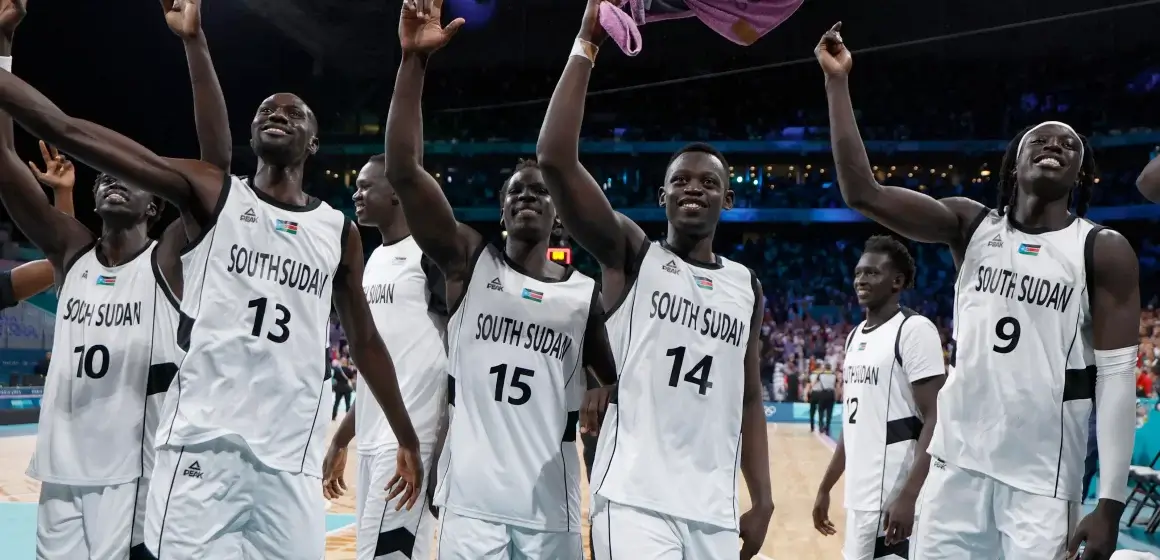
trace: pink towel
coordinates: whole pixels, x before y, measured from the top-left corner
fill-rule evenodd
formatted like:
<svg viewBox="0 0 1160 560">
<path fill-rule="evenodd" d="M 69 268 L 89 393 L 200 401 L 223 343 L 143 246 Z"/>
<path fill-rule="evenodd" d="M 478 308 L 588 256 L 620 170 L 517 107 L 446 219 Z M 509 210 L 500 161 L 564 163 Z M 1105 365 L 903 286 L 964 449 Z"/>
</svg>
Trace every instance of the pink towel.
<svg viewBox="0 0 1160 560">
<path fill-rule="evenodd" d="M 696 17 L 718 33 L 739 45 L 748 46 L 770 31 L 776 28 L 796 12 L 805 0 L 683 0 L 688 10 L 665 13 L 649 13 L 644 6 L 644 0 L 626 0 L 630 14 L 611 0 L 606 0 L 600 4 L 599 21 L 608 34 L 624 53 L 634 57 L 641 50 L 641 39 L 638 27 L 650 22 Z"/>
</svg>

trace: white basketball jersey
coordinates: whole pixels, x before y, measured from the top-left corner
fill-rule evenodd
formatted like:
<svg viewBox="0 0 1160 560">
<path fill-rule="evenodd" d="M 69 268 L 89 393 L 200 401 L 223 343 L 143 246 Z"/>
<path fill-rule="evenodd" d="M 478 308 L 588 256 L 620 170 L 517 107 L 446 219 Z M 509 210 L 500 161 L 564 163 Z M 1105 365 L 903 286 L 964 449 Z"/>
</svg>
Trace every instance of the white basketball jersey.
<svg viewBox="0 0 1160 560">
<path fill-rule="evenodd" d="M 388 348 L 394 363 L 402 396 L 422 448 L 429 449 L 434 446 L 441 414 L 445 410 L 448 361 L 445 342 L 446 319 L 431 307 L 441 301 L 441 294 L 432 294 L 429 278 L 437 279 L 438 270 L 425 258 L 414 239 L 409 237 L 375 249 L 366 264 L 363 287 L 375 324 Z M 373 454 L 398 447 L 398 443 L 379 403 L 366 390 L 355 411 L 357 447 L 360 453 Z"/>
<path fill-rule="evenodd" d="M 756 278 L 747 267 L 720 257 L 719 263 L 688 263 L 661 243 L 647 245 L 637 278 L 620 305 L 608 316 L 607 327 L 619 374 L 618 403 L 610 407 L 602 427 L 591 481 L 595 492 L 608 500 L 681 518 L 736 530 L 738 510 L 737 500 L 746 353 L 755 305 Z"/>
<path fill-rule="evenodd" d="M 575 442 L 580 405 L 587 385 L 581 361 L 585 333 L 596 292 L 596 282 L 571 268 L 563 280 L 549 281 L 528 276 L 499 249 L 486 243 L 476 260 L 464 295 L 448 326 L 451 378 L 448 393 L 452 409 L 446 450 L 441 455 L 435 503 L 463 516 L 542 531 L 580 532 L 580 466 Z"/>
<path fill-rule="evenodd" d="M 65 279 L 60 289 L 52 356 L 45 384 L 35 452 L 26 474 L 40 481 L 57 484 L 92 486 L 124 484 L 152 471 L 154 452 L 154 436 L 166 392 L 175 376 L 182 354 L 175 339 L 179 320 L 178 304 L 156 264 L 156 242 L 151 242 L 135 258 L 117 267 L 106 267 L 98 260 L 95 246 L 82 250 L 71 264 L 65 266 Z"/>
<path fill-rule="evenodd" d="M 1054 231 L 1030 231 L 992 210 L 981 216 L 969 242 L 956 283 L 954 335 L 956 341 L 955 366 L 938 398 L 938 421 L 929 453 L 961 468 L 979 472 L 1025 492 L 1079 501 L 1095 379 L 1089 298 L 1091 255 L 1095 234 L 1101 227 L 1076 217 L 1065 228 Z"/>
<path fill-rule="evenodd" d="M 843 371 L 844 419 L 842 437 L 846 452 L 845 508 L 860 511 L 882 511 L 892 502 L 904 486 L 913 464 L 916 445 L 924 422 L 914 400 L 912 383 L 925 378 L 945 373 L 939 336 L 936 328 L 930 320 L 908 309 L 901 309 L 892 318 L 870 329 L 865 329 L 865 322 L 858 325 L 848 338 Z"/>
<path fill-rule="evenodd" d="M 328 322 L 334 276 L 339 269 L 349 223 L 343 214 L 315 198 L 305 207 L 286 205 L 255 189 L 248 181 L 228 176 L 214 222 L 182 257 L 186 290 L 182 305 L 184 323 L 179 339 L 189 350 L 181 366 L 174 398 L 168 399 L 158 444 L 190 445 L 228 436 L 240 438 L 262 463 L 276 470 L 320 476 L 323 449 L 311 444 L 313 431 L 326 429 L 316 424 L 317 413 L 328 388 Z"/>
</svg>

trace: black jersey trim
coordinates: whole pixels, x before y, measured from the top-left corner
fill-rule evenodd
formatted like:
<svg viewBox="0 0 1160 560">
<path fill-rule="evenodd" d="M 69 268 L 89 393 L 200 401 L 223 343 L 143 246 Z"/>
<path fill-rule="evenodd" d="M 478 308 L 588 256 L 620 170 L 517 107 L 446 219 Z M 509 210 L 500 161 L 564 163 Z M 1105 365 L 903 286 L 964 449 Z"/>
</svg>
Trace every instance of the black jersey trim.
<svg viewBox="0 0 1160 560">
<path fill-rule="evenodd" d="M 456 381 L 454 376 L 448 373 L 447 378 L 447 404 L 451 406 L 455 406 L 456 402 Z"/>
<path fill-rule="evenodd" d="M 865 323 L 865 321 L 861 322 L 847 335 L 845 346 L 845 352 L 849 352 L 850 345 L 851 345 L 854 337 L 859 330 Z"/>
<path fill-rule="evenodd" d="M 648 252 L 651 248 L 652 242 L 646 238 L 642 242 L 636 253 L 631 260 L 631 268 L 626 269 L 623 289 L 621 294 L 617 298 L 611 305 L 606 305 L 606 316 L 610 316 L 616 312 L 625 301 L 637 282 L 642 271 L 643 262 Z M 633 272 L 630 277 L 629 271 Z"/>
<path fill-rule="evenodd" d="M 1035 235 L 1039 235 L 1063 230 L 1072 225 L 1078 217 L 1074 214 L 1069 213 L 1067 220 L 1062 226 L 1057 228 L 1041 227 L 1033 227 L 1022 224 L 1016 219 L 1013 212 L 1009 211 L 1006 215 L 1008 223 L 1011 227 L 1026 234 Z"/>
<path fill-rule="evenodd" d="M 0 310 L 7 309 L 16 306 L 19 302 L 16 298 L 13 284 L 11 271 L 2 271 L 0 274 Z"/>
<path fill-rule="evenodd" d="M 917 416 L 910 416 L 886 422 L 886 445 L 890 445 L 898 443 L 917 440 L 923 428 L 923 423 Z"/>
<path fill-rule="evenodd" d="M 179 252 L 179 256 L 183 256 L 197 248 L 209 233 L 212 230 L 216 227 L 228 198 L 229 193 L 232 187 L 232 177 L 230 173 L 226 171 L 223 178 L 223 184 L 217 200 L 209 218 L 202 226 L 197 236 L 186 244 Z"/>
<path fill-rule="evenodd" d="M 388 241 L 384 238 L 381 242 L 381 247 L 389 247 L 399 243 L 412 237 L 413 236 L 409 233 L 397 239 Z"/>
<path fill-rule="evenodd" d="M 426 288 L 428 293 L 428 311 L 442 317 L 448 317 L 448 310 L 446 294 L 446 284 L 444 276 L 442 272 L 438 267 L 436 263 L 425 254 L 422 254 L 420 260 L 420 268 L 424 275 Z"/>
<path fill-rule="evenodd" d="M 565 429 L 561 441 L 563 443 L 574 443 L 577 438 L 577 425 L 579 421 L 579 411 L 569 411 L 567 413 Z"/>
<path fill-rule="evenodd" d="M 148 370 L 146 396 L 150 396 L 167 392 L 178 372 L 177 364 L 170 362 L 150 365 Z"/>
<path fill-rule="evenodd" d="M 160 267 L 159 260 L 159 250 L 153 250 L 151 257 L 151 266 L 155 281 L 171 306 L 180 313 L 180 304 L 178 299 L 174 294 Z"/>
<path fill-rule="evenodd" d="M 970 242 L 973 238 L 976 231 L 984 219 L 988 216 L 992 209 L 984 207 L 979 210 L 977 215 L 972 219 L 968 226 L 966 233 L 965 243 L 964 247 L 969 246 Z"/>
<path fill-rule="evenodd" d="M 868 319 L 863 321 L 860 325 L 860 332 L 863 334 L 869 334 L 890 321 L 897 315 L 903 311 L 903 307 L 899 306 L 891 315 L 879 323 L 872 326 L 868 325 L 869 321 Z"/>
<path fill-rule="evenodd" d="M 689 257 L 687 253 L 682 253 L 673 247 L 664 239 L 659 242 L 664 249 L 675 255 L 683 261 L 691 266 L 704 269 L 713 270 L 718 270 L 725 267 L 720 256 L 714 253 L 712 262 L 702 261 Z"/>
<path fill-rule="evenodd" d="M 77 261 L 91 250 L 93 250 L 98 242 L 98 238 L 95 238 L 78 250 L 64 265 L 62 271 L 64 275 L 59 288 L 63 288 L 66 279 L 68 274 Z"/>
<path fill-rule="evenodd" d="M 285 211 L 302 213 L 316 210 L 323 202 L 319 199 L 303 192 L 307 198 L 307 203 L 304 205 L 296 205 L 287 203 L 279 200 L 262 191 L 254 185 L 252 177 L 246 177 L 245 182 L 248 188 L 263 202 L 270 205 Z"/>
<path fill-rule="evenodd" d="M 490 246 L 490 243 L 481 241 L 469 258 L 467 264 L 467 273 L 463 279 L 461 292 L 456 299 L 448 308 L 448 317 L 454 316 L 457 312 L 462 304 L 469 290 L 471 281 L 474 275 L 477 264 L 479 259 L 483 253 Z"/>
<path fill-rule="evenodd" d="M 902 358 L 900 345 L 904 327 L 907 320 L 919 314 L 915 311 L 905 307 L 900 307 L 899 312 L 904 316 L 898 328 L 894 345 L 894 354 L 895 360 L 899 367 L 906 373 Z"/>
<path fill-rule="evenodd" d="M 1094 268 L 1094 263 L 1095 243 L 1098 233 L 1107 228 L 1103 226 L 1092 223 L 1092 229 L 1086 234 L 1083 252 L 1085 275 L 1085 281 L 1089 302 L 1094 290 L 1094 279 L 1095 275 Z"/>
<path fill-rule="evenodd" d="M 1094 399 L 1095 395 L 1095 391 L 1097 368 L 1095 365 L 1090 365 L 1084 368 L 1065 370 L 1064 384 L 1062 398 L 1064 402 L 1077 400 Z"/>
</svg>

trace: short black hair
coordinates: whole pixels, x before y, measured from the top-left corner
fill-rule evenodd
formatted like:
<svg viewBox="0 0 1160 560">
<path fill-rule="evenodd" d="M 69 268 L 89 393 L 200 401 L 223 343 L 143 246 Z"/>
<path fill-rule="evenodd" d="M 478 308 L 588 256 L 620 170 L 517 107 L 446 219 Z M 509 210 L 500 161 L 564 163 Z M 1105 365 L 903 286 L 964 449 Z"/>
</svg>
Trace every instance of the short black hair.
<svg viewBox="0 0 1160 560">
<path fill-rule="evenodd" d="M 499 192 L 499 197 L 501 202 L 506 195 L 506 191 L 515 175 L 522 171 L 530 169 L 539 170 L 540 168 L 538 162 L 535 158 L 520 158 L 517 162 L 514 170 L 502 186 Z"/>
<path fill-rule="evenodd" d="M 686 153 L 704 153 L 716 157 L 721 163 L 726 174 L 726 182 L 728 179 L 728 174 L 731 168 L 722 152 L 710 144 L 703 142 L 693 142 L 684 146 L 673 153 L 666 167 L 671 166 L 674 161 L 680 156 Z"/>
<path fill-rule="evenodd" d="M 996 204 L 1000 216 L 1005 215 L 1007 207 L 1014 208 L 1017 192 L 1017 183 L 1015 175 L 1019 147 L 1025 135 L 1035 127 L 1030 126 L 1020 131 L 1008 144 L 999 168 L 998 196 Z M 1092 148 L 1087 138 L 1077 132 L 1083 149 L 1083 157 L 1078 177 L 1078 184 L 1070 196 L 1069 205 L 1075 202 L 1075 214 L 1080 217 L 1084 217 L 1089 207 L 1095 179 L 1098 172 Z"/>
<path fill-rule="evenodd" d="M 876 253 L 886 255 L 896 269 L 904 275 L 904 289 L 913 288 L 916 274 L 916 264 L 907 247 L 895 237 L 887 235 L 876 235 L 867 239 L 863 251 L 867 253 Z"/>
<path fill-rule="evenodd" d="M 376 164 L 385 165 L 385 153 L 378 154 L 374 154 L 368 159 L 368 163 L 374 163 Z"/>
</svg>

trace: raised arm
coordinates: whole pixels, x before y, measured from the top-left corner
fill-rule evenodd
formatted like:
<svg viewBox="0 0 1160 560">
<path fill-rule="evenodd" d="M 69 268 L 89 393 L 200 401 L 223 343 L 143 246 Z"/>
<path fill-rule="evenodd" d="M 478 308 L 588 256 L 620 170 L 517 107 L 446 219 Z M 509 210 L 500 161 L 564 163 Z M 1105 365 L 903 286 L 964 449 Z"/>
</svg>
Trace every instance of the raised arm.
<svg viewBox="0 0 1160 560">
<path fill-rule="evenodd" d="M 74 218 L 54 208 L 32 174 L 15 152 L 13 123 L 9 114 L 0 107 L 0 199 L 14 223 L 49 259 L 58 268 L 62 267 L 72 253 L 90 242 L 93 237 L 92 233 Z M 17 27 L 25 15 L 23 0 L 0 0 L 0 57 L 11 57 L 12 38 Z M 0 70 L 0 79 L 13 76 L 9 70 Z M 42 151 L 47 157 L 48 149 L 41 142 Z M 11 58 L 7 58 L 7 63 L 11 64 Z"/>
<path fill-rule="evenodd" d="M 341 326 L 347 335 L 350 354 L 362 374 L 367 388 L 382 407 L 399 444 L 399 471 L 391 485 L 402 479 L 400 504 L 410 509 L 419 495 L 423 473 L 419 452 L 419 442 L 403 401 L 393 361 L 374 324 L 362 287 L 364 265 L 361 238 L 356 225 L 352 223 L 349 227 L 342 262 L 334 280 L 333 301 Z"/>
<path fill-rule="evenodd" d="M 1096 375 L 1094 396 L 1099 464 L 1099 498 L 1095 511 L 1079 524 L 1069 548 L 1074 554 L 1080 541 L 1088 541 L 1083 557 L 1108 558 L 1115 549 L 1118 524 L 1128 497 L 1128 472 L 1132 456 L 1135 430 L 1135 367 L 1139 342 L 1138 328 L 1140 315 L 1139 268 L 1137 257 L 1129 242 L 1117 232 L 1105 229 L 1094 235 L 1089 269 L 1094 276 L 1091 299 L 1093 344 L 1095 352 Z M 1092 398 L 1089 393 L 1076 398 Z"/>
<path fill-rule="evenodd" d="M 53 206 L 61 212 L 71 217 L 75 217 L 75 209 L 73 197 L 75 182 L 75 165 L 64 155 L 59 153 L 56 149 L 40 141 L 39 145 L 41 154 L 45 165 L 45 170 L 41 171 L 32 161 L 28 161 L 28 166 L 36 180 L 53 191 Z M 8 130 L 11 130 L 11 120 L 8 118 Z"/>
<path fill-rule="evenodd" d="M 54 282 L 54 273 L 52 264 L 46 260 L 39 260 L 20 265 L 10 271 L 4 273 L 5 277 L 0 282 L 8 282 L 11 286 L 0 286 L 0 293 L 11 293 L 11 298 L 0 297 L 0 310 L 9 307 L 50 288 Z"/>
<path fill-rule="evenodd" d="M 561 221 L 570 234 L 607 269 L 624 270 L 629 260 L 629 248 L 639 247 L 646 236 L 639 226 L 613 209 L 600 186 L 579 161 L 579 143 L 589 81 L 598 49 L 607 36 L 597 19 L 598 7 L 603 0 L 588 0 L 582 25 L 561 77 L 552 96 L 537 142 L 537 159 Z"/>
<path fill-rule="evenodd" d="M 829 112 L 832 151 L 838 176 L 838 183 L 844 200 L 848 206 L 900 235 L 919 242 L 943 243 L 959 249 L 965 247 L 970 223 L 983 208 L 981 204 L 966 198 L 956 197 L 939 200 L 910 189 L 881 185 L 876 180 L 857 126 L 849 89 L 848 77 L 852 64 L 852 55 L 842 42 L 840 21 L 824 35 L 815 49 L 815 54 L 826 76 L 826 88 Z"/>
<path fill-rule="evenodd" d="M 750 493 L 751 509 L 740 517 L 740 535 L 743 542 L 740 558 L 747 559 L 754 557 L 761 549 L 774 508 L 769 470 L 768 439 L 760 374 L 760 363 L 761 345 L 760 333 L 763 314 L 763 292 L 755 273 L 752 278 L 755 300 L 744 364 L 744 383 L 740 466 Z"/>
<path fill-rule="evenodd" d="M 206 223 L 213 218 L 212 210 L 221 194 L 223 170 L 202 161 L 163 158 L 125 136 L 97 124 L 67 115 L 42 94 L 11 73 L 0 71 L 0 111 L 5 111 L 31 133 L 94 168 L 170 201 L 181 209 L 197 217 L 199 224 Z"/>
<path fill-rule="evenodd" d="M 444 28 L 440 26 L 441 5 L 440 1 L 435 3 L 430 15 L 421 17 L 405 1 L 400 18 L 399 35 L 403 56 L 399 67 L 386 125 L 385 152 L 386 174 L 402 204 L 403 211 L 417 244 L 443 271 L 449 280 L 463 276 L 469 256 L 482 240 L 478 233 L 456 221 L 451 207 L 439 184 L 421 165 L 423 144 L 421 102 L 426 64 L 431 54 L 446 44 L 462 24 L 463 19 L 457 19 Z"/>
<path fill-rule="evenodd" d="M 171 30 L 183 40 L 193 90 L 195 122 L 202 160 L 222 170 L 229 170 L 232 156 L 232 139 L 229 127 L 227 107 L 201 25 L 200 12 L 200 0 L 161 0 L 166 22 Z"/>
<path fill-rule="evenodd" d="M 1145 167 L 1137 178 L 1136 185 L 1141 194 L 1154 203 L 1160 203 L 1160 157 L 1154 157 Z"/>
</svg>

